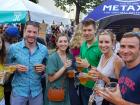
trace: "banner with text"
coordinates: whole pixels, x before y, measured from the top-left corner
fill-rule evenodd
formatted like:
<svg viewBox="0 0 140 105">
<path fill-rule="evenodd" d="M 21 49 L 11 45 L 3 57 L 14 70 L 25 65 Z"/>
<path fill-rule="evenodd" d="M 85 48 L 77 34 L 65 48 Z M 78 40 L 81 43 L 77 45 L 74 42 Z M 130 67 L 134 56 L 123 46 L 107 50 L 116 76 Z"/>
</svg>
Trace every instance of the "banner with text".
<svg viewBox="0 0 140 105">
<path fill-rule="evenodd" d="M 97 7 L 91 12 L 90 12 L 86 18 L 84 19 L 88 19 L 91 18 L 95 20 L 96 21 L 98 21 L 107 17 L 114 16 L 114 15 L 129 14 L 136 15 L 140 15 L 140 0 L 107 0 L 107 1 L 103 3 Z"/>
</svg>

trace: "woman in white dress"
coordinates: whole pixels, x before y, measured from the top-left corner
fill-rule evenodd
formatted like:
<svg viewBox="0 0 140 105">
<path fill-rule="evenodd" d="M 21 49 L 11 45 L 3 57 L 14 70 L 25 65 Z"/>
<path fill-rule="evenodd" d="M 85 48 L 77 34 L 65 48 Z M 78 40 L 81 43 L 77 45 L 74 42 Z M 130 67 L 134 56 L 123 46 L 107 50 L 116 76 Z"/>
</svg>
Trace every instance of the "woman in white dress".
<svg viewBox="0 0 140 105">
<path fill-rule="evenodd" d="M 115 35 L 110 31 L 106 29 L 107 30 L 105 30 L 99 34 L 99 46 L 103 54 L 102 54 L 99 64 L 97 68 L 97 70 L 93 69 L 92 68 L 89 72 L 90 75 L 95 76 L 96 76 L 96 79 L 94 79 L 95 81 L 98 80 L 102 80 L 107 84 L 112 81 L 117 81 L 117 80 L 119 76 L 120 70 L 123 65 L 123 62 L 121 58 L 113 51 L 113 47 L 115 40 Z M 104 103 L 102 103 L 103 99 L 101 98 L 96 97 L 96 105 L 107 105 Z"/>
</svg>

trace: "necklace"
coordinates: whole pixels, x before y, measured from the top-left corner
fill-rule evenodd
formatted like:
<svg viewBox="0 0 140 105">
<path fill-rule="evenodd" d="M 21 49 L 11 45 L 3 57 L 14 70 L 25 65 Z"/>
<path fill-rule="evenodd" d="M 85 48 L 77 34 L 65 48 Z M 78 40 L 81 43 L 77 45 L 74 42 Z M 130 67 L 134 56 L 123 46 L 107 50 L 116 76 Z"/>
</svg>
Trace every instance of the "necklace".
<svg viewBox="0 0 140 105">
<path fill-rule="evenodd" d="M 67 61 L 67 56 L 65 55 L 63 55 L 58 52 L 58 54 L 60 57 L 63 63 Z"/>
<path fill-rule="evenodd" d="M 114 55 L 112 54 L 105 62 L 106 63 L 101 62 L 104 64 L 100 66 L 103 68 L 104 68 L 112 57 Z M 104 57 L 105 59 L 105 56 Z M 103 62 L 103 59 L 102 60 Z"/>
<path fill-rule="evenodd" d="M 60 57 L 63 62 L 63 63 L 67 61 L 67 57 L 65 56 L 60 56 Z"/>
</svg>

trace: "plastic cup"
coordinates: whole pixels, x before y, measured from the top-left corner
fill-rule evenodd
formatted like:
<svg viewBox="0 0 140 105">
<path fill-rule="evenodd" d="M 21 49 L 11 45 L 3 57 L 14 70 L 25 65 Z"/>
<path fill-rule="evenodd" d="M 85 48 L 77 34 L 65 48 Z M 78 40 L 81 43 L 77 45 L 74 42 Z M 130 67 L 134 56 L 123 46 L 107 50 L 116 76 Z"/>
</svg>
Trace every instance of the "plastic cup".
<svg viewBox="0 0 140 105">
<path fill-rule="evenodd" d="M 36 68 L 42 66 L 42 64 L 35 64 L 34 66 L 35 70 Z"/>
<path fill-rule="evenodd" d="M 75 76 L 75 70 L 70 70 L 68 71 L 67 72 L 69 78 L 74 78 Z"/>
<path fill-rule="evenodd" d="M 82 67 L 77 67 L 77 71 L 80 72 L 85 68 Z"/>
<path fill-rule="evenodd" d="M 111 82 L 109 83 L 108 83 L 105 87 L 111 91 L 112 91 L 112 92 L 116 90 L 117 84 L 117 82 Z"/>
<path fill-rule="evenodd" d="M 84 69 L 83 67 L 79 67 L 78 64 L 79 63 L 83 62 L 81 61 L 83 60 L 79 57 L 74 58 L 76 59 L 77 67 L 77 71 L 80 72 Z"/>
<path fill-rule="evenodd" d="M 14 73 L 12 72 L 16 71 L 16 65 L 14 64 L 6 64 L 5 63 L 4 68 L 6 71 L 7 72 Z"/>
<path fill-rule="evenodd" d="M 83 76 L 79 77 L 79 79 L 81 84 L 85 84 L 87 82 L 87 78 Z"/>
<path fill-rule="evenodd" d="M 12 72 L 16 71 L 16 65 L 10 65 L 9 68 L 10 72 Z"/>
<path fill-rule="evenodd" d="M 77 63 L 80 62 L 82 62 L 82 59 L 79 57 L 77 57 L 75 58 Z"/>
<path fill-rule="evenodd" d="M 88 80 L 87 76 L 86 76 L 82 73 L 80 73 L 78 77 L 81 84 L 86 84 L 86 83 Z"/>
</svg>

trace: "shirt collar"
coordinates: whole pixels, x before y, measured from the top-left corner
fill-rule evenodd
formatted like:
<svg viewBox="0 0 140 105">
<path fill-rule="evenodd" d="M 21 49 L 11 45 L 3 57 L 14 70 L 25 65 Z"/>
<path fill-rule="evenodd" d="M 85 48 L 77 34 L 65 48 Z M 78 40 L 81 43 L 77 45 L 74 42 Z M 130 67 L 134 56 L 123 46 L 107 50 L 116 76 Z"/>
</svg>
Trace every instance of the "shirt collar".
<svg viewBox="0 0 140 105">
<path fill-rule="evenodd" d="M 92 43 L 92 44 L 89 48 L 96 46 L 98 46 L 98 40 L 96 38 L 96 41 Z M 85 46 L 87 46 L 87 42 L 85 40 Z"/>
<path fill-rule="evenodd" d="M 21 42 L 21 46 L 22 48 L 26 48 L 25 42 L 24 38 Z M 37 45 L 36 47 L 39 48 L 39 43 L 37 42 L 36 46 Z"/>
</svg>

